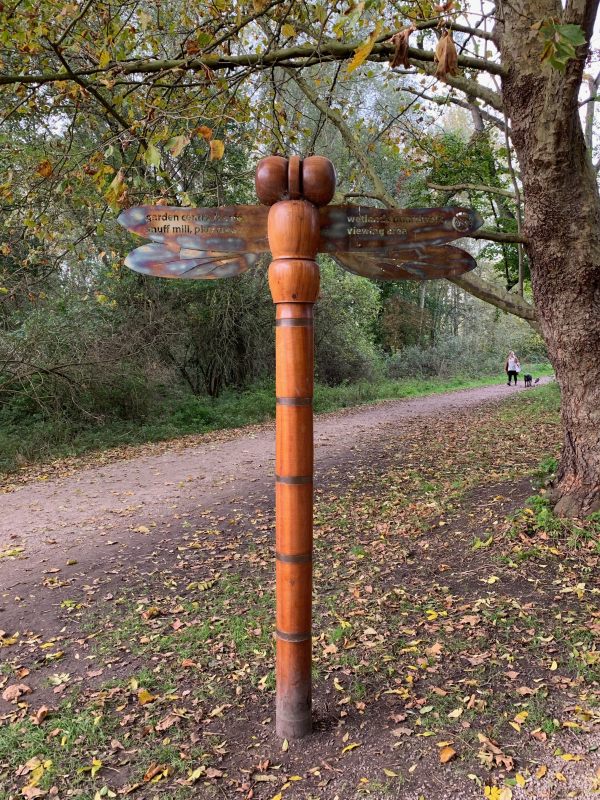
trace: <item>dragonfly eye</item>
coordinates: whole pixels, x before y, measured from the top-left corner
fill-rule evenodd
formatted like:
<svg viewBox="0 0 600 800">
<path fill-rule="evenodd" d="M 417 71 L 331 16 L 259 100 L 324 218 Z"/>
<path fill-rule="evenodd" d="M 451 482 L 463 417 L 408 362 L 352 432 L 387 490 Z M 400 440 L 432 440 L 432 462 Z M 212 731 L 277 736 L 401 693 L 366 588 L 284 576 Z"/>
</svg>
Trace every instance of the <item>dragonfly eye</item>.
<svg viewBox="0 0 600 800">
<path fill-rule="evenodd" d="M 335 191 L 336 175 L 332 162 L 327 158 L 319 156 L 310 156 L 303 160 L 293 155 L 289 160 L 279 156 L 270 156 L 261 160 L 257 166 L 255 182 L 257 196 L 262 204 L 269 205 L 288 199 L 304 199 L 318 206 L 325 206 L 332 200 Z"/>
</svg>

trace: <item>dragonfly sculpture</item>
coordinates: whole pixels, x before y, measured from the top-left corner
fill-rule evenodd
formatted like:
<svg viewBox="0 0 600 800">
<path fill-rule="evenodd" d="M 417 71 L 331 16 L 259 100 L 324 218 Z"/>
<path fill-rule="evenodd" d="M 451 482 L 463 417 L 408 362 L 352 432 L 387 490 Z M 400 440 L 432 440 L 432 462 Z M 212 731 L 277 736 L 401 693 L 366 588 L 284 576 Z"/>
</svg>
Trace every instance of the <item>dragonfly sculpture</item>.
<svg viewBox="0 0 600 800">
<path fill-rule="evenodd" d="M 455 277 L 477 266 L 471 254 L 448 243 L 474 232 L 483 223 L 478 213 L 461 207 L 384 209 L 354 205 L 329 206 L 335 190 L 335 172 L 330 160 L 316 155 L 307 158 L 272 156 L 258 162 L 255 187 L 262 206 L 235 206 L 215 208 L 182 208 L 166 206 L 140 206 L 123 211 L 118 220 L 127 230 L 151 240 L 128 255 L 125 265 L 140 273 L 162 278 L 211 279 L 231 277 L 247 271 L 263 253 L 270 251 L 273 259 L 269 269 L 269 285 L 276 308 L 276 535 L 275 539 L 277 668 L 276 673 L 276 732 L 283 738 L 300 738 L 312 729 L 311 710 L 313 451 L 313 307 L 319 292 L 319 270 L 315 255 L 325 252 L 349 272 L 379 280 L 420 280 Z"/>
<path fill-rule="evenodd" d="M 477 264 L 469 253 L 448 243 L 472 233 L 483 224 L 480 215 L 471 209 L 458 207 L 385 209 L 356 205 L 320 207 L 318 252 L 328 254 L 343 268 L 355 274 L 377 280 L 422 280 L 456 277 L 474 268 Z M 243 273 L 270 249 L 267 234 L 268 207 L 237 205 L 217 208 L 183 208 L 168 206 L 144 206 L 131 208 L 121 213 L 118 220 L 124 228 L 152 241 L 135 249 L 126 259 L 125 265 L 139 273 L 163 278 L 212 279 L 232 277 Z"/>
</svg>

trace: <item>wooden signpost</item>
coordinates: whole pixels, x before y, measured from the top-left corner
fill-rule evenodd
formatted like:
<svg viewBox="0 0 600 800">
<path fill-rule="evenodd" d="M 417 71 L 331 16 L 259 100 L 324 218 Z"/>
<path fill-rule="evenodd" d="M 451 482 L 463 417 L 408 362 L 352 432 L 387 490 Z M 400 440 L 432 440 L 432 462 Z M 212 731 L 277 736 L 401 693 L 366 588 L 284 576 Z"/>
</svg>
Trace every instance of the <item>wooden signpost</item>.
<svg viewBox="0 0 600 800">
<path fill-rule="evenodd" d="M 312 562 L 313 490 L 313 307 L 319 293 L 319 269 L 315 259 L 318 252 L 327 253 L 349 272 L 379 280 L 422 280 L 457 276 L 477 266 L 470 254 L 446 243 L 474 232 L 483 221 L 472 209 L 452 207 L 398 210 L 356 206 L 328 206 L 335 192 L 335 171 L 330 160 L 316 155 L 307 158 L 271 156 L 259 161 L 256 173 L 256 192 L 263 206 L 234 206 L 222 208 L 133 207 L 121 213 L 118 222 L 127 229 L 152 241 L 129 254 L 125 265 L 142 274 L 168 278 L 209 279 L 229 277 L 245 272 L 263 252 L 272 251 L 268 282 L 276 309 L 276 626 L 277 648 L 276 691 L 276 731 L 283 738 L 299 738 L 311 732 Z"/>
</svg>

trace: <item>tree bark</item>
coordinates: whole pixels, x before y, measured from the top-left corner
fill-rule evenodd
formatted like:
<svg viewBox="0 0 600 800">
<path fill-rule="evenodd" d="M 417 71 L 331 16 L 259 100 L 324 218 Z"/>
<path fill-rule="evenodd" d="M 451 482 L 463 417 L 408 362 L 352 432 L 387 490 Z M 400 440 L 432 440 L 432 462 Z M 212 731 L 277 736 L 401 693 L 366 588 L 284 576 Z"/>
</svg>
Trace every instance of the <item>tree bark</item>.
<svg viewBox="0 0 600 800">
<path fill-rule="evenodd" d="M 578 517 L 600 509 L 600 201 L 595 172 L 586 148 L 578 110 L 578 93 L 588 47 L 584 47 L 562 73 L 541 62 L 542 42 L 531 21 L 560 17 L 562 23 L 581 24 L 589 41 L 599 1 L 567 3 L 565 10 L 552 0 L 529 0 L 504 6 L 504 18 L 496 30 L 507 74 L 502 81 L 504 103 L 511 121 L 514 146 L 519 159 L 525 199 L 524 233 L 531 266 L 533 290 L 538 319 L 561 390 L 564 443 L 557 478 L 551 492 L 557 514 Z"/>
</svg>

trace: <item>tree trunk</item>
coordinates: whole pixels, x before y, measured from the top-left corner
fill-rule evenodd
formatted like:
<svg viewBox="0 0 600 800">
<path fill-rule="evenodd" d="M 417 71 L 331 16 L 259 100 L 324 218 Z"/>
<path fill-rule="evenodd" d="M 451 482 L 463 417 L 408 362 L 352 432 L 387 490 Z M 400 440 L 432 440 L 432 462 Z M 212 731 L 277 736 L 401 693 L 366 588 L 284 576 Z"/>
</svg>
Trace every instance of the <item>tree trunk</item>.
<svg viewBox="0 0 600 800">
<path fill-rule="evenodd" d="M 565 72 L 558 72 L 540 60 L 543 45 L 538 33 L 531 28 L 532 21 L 562 16 L 562 22 L 580 24 L 589 38 L 598 2 L 568 4 L 566 10 L 550 0 L 530 0 L 518 8 L 505 4 L 504 21 L 497 27 L 504 63 L 510 70 L 503 82 L 503 96 L 512 125 L 514 146 L 519 159 L 525 198 L 524 230 L 531 267 L 533 291 L 538 317 L 561 390 L 564 446 L 552 497 L 556 512 L 564 516 L 581 516 L 600 509 L 600 201 L 595 174 L 586 149 L 577 104 L 577 95 L 587 52 L 569 63 Z"/>
</svg>

